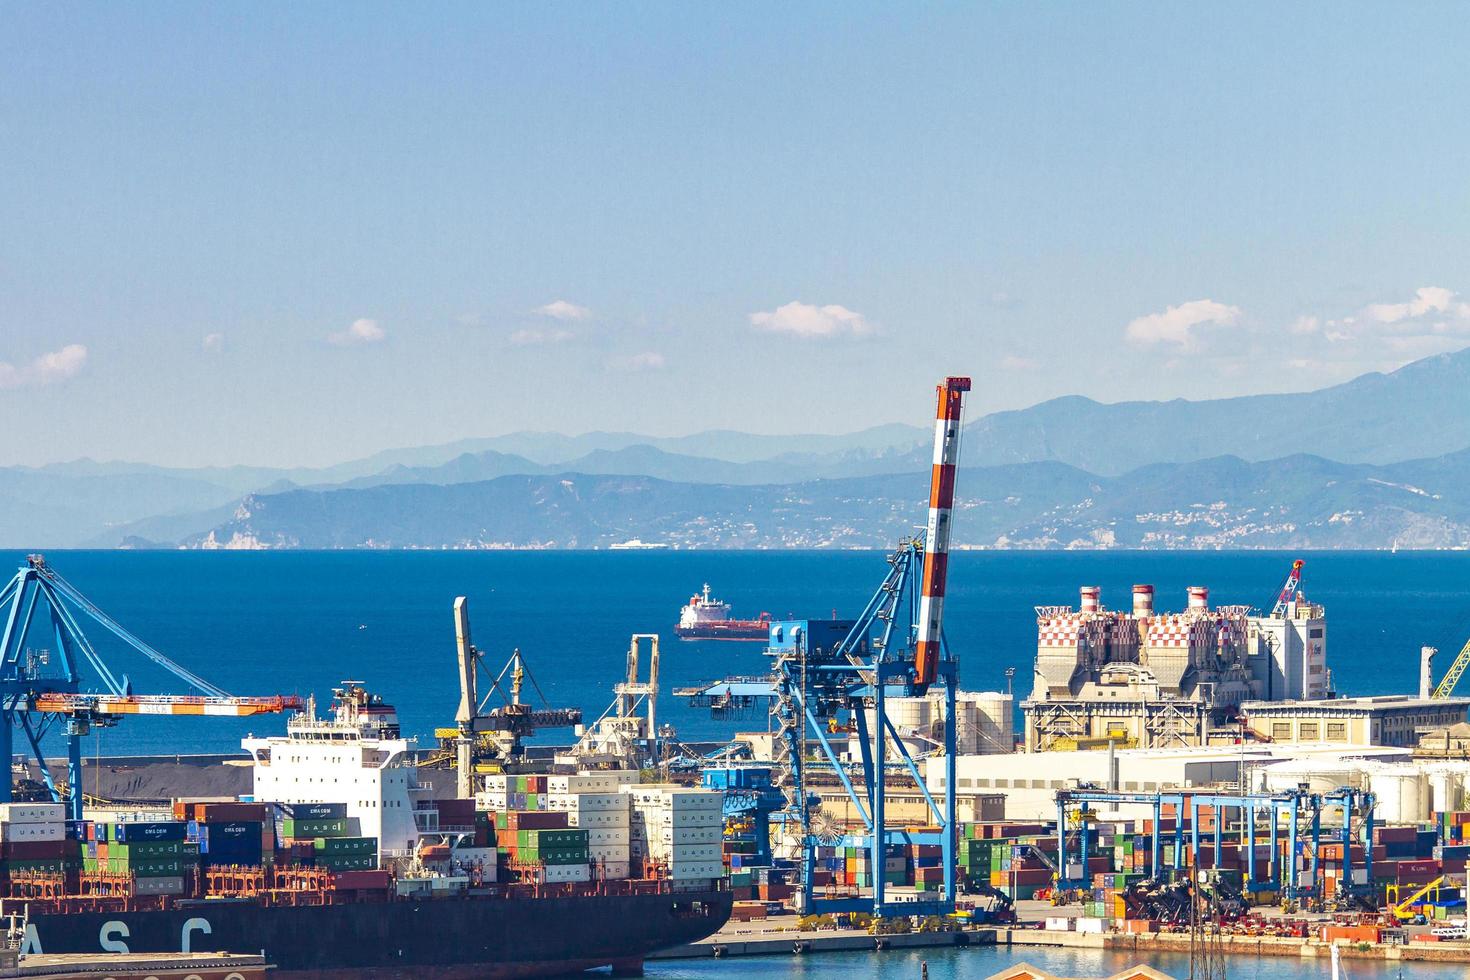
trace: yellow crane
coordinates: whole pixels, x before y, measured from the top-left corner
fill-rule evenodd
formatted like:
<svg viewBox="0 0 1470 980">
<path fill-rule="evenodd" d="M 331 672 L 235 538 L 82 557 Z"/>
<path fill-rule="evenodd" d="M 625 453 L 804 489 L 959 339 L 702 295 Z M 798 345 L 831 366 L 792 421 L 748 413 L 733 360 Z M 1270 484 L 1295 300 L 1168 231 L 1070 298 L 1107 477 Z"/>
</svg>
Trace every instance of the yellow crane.
<svg viewBox="0 0 1470 980">
<path fill-rule="evenodd" d="M 1392 914 L 1400 921 L 1408 921 L 1415 918 L 1415 914 L 1411 910 L 1412 906 L 1426 897 L 1432 892 L 1436 892 L 1446 879 L 1443 875 L 1415 890 L 1408 898 L 1398 902 L 1394 902 L 1404 886 L 1392 885 L 1388 886 L 1388 898 Z"/>
<path fill-rule="evenodd" d="M 1431 697 L 1437 699 L 1444 699 L 1449 697 L 1461 677 L 1470 666 L 1470 641 L 1467 641 L 1460 651 L 1442 679 L 1432 693 Z"/>
</svg>

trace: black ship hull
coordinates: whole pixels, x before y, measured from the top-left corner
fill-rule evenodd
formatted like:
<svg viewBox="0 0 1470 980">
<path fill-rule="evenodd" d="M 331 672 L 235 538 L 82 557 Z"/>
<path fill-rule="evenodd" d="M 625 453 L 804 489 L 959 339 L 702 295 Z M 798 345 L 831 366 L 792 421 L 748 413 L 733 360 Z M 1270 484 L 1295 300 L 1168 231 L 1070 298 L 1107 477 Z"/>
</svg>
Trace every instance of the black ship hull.
<svg viewBox="0 0 1470 980">
<path fill-rule="evenodd" d="M 277 980 L 483 980 L 558 975 L 609 966 L 616 972 L 639 973 L 644 957 L 653 951 L 702 939 L 720 928 L 730 916 L 732 900 L 728 890 L 669 894 L 522 899 L 468 898 L 265 908 L 254 903 L 204 900 L 171 909 L 109 913 L 43 913 L 30 916 L 28 947 L 49 953 L 119 951 L 118 942 L 132 952 L 215 951 L 261 954 L 277 968 L 270 974 Z"/>
</svg>

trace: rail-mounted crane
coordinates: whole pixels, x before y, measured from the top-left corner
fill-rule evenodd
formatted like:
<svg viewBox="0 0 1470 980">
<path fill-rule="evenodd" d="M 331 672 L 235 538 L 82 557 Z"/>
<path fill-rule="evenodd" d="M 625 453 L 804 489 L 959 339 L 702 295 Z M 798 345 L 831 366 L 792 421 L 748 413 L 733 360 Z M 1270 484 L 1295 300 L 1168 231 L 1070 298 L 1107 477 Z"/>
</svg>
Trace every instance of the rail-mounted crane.
<svg viewBox="0 0 1470 980">
<path fill-rule="evenodd" d="M 32 554 L 0 592 L 0 615 L 4 619 L 0 638 L 0 756 L 7 766 L 13 758 L 15 729 L 22 731 L 53 799 L 63 798 L 42 754 L 41 741 L 54 721 L 64 721 L 68 748 L 67 801 L 70 818 L 82 817 L 81 740 L 93 727 L 110 727 L 127 715 L 242 717 L 302 709 L 302 700 L 296 696 L 234 697 L 173 661 L 116 622 L 55 571 L 41 554 Z M 128 677 L 115 675 L 79 625 L 85 616 L 148 659 L 199 692 L 198 696 L 135 695 Z M 84 662 L 105 689 L 102 693 L 82 691 Z M 0 780 L 0 803 L 12 800 L 11 774 L 7 771 Z"/>
</svg>

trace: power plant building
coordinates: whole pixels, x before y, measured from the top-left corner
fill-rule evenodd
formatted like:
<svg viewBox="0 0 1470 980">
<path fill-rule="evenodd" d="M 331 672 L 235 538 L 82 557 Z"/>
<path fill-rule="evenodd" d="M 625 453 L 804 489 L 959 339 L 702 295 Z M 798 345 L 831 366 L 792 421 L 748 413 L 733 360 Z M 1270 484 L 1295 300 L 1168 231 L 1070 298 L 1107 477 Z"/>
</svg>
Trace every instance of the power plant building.
<svg viewBox="0 0 1470 980">
<path fill-rule="evenodd" d="M 1315 700 L 1329 697 L 1325 611 L 1297 593 L 1270 615 L 1253 615 L 1247 606 L 1210 607 L 1208 588 L 1190 587 L 1185 611 L 1173 613 L 1155 611 L 1153 586 L 1136 585 L 1130 611 L 1105 609 L 1097 586 L 1082 587 L 1079 607 L 1037 606 L 1038 642 L 1033 695 L 1022 703 L 1027 752 L 1101 748 L 1174 748 L 1208 745 L 1212 733 L 1238 732 L 1239 706 L 1248 701 Z"/>
</svg>

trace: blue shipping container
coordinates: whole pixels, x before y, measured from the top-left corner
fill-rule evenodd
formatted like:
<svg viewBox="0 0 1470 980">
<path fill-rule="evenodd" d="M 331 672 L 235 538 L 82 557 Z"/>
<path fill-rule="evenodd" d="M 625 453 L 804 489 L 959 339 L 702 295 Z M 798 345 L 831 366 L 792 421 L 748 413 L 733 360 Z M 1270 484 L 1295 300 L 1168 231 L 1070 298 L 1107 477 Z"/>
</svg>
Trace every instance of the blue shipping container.
<svg viewBox="0 0 1470 980">
<path fill-rule="evenodd" d="M 114 826 L 115 840 L 120 843 L 135 843 L 139 842 L 184 840 L 186 827 L 183 821 L 171 822 L 121 823 Z"/>
</svg>

